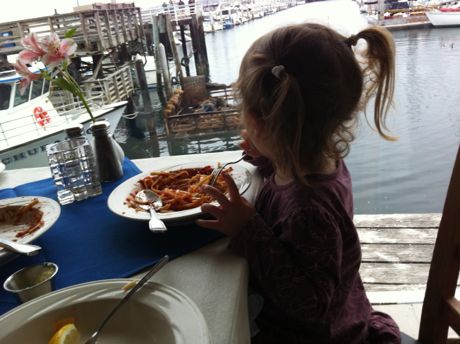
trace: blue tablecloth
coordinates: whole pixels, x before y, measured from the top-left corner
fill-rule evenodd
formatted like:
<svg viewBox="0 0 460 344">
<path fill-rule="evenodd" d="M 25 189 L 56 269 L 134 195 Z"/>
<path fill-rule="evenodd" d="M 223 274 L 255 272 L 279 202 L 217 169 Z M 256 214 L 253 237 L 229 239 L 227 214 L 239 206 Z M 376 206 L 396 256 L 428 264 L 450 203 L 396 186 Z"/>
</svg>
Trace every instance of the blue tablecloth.
<svg viewBox="0 0 460 344">
<path fill-rule="evenodd" d="M 90 281 L 112 278 L 125 278 L 137 273 L 153 264 L 166 254 L 173 258 L 190 252 L 223 236 L 217 232 L 204 229 L 191 224 L 185 224 L 181 226 L 171 226 L 166 233 L 160 234 L 151 233 L 146 222 L 129 220 L 111 213 L 107 206 L 107 199 L 113 189 L 125 180 L 141 172 L 130 160 L 124 159 L 124 177 L 116 182 L 103 184 L 103 195 L 67 205 L 61 207 L 61 216 L 54 225 L 33 242 L 43 248 L 41 253 L 32 257 L 21 256 L 0 267 L 0 280 L 2 284 L 9 275 L 21 268 L 40 262 L 47 261 L 57 263 L 59 270 L 54 281 L 55 289 Z M 56 199 L 56 189 L 51 179 L 46 179 L 7 189 L 0 190 L 0 199 L 19 196 L 42 196 Z M 0 288 L 0 315 L 18 305 L 18 298 Z"/>
</svg>

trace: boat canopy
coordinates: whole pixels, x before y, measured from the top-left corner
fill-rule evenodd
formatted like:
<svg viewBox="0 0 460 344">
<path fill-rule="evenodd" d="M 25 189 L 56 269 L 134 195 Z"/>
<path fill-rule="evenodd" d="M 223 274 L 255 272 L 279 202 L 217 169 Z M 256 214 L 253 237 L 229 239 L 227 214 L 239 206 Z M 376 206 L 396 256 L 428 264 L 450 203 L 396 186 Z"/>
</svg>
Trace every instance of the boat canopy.
<svg viewBox="0 0 460 344">
<path fill-rule="evenodd" d="M 21 94 L 19 86 L 19 82 L 20 78 L 16 78 L 10 77 L 8 82 L 4 81 L 0 82 L 0 111 L 5 110 L 18 106 L 38 97 L 47 94 L 49 91 L 50 86 L 50 82 L 44 79 L 34 80 L 27 88 L 23 94 Z"/>
<path fill-rule="evenodd" d="M 13 83 L 20 80 L 21 78 L 21 76 L 17 74 L 15 70 L 10 70 L 6 71 L 0 72 L 0 84 L 6 84 Z"/>
<path fill-rule="evenodd" d="M 6 69 L 8 70 L 0 71 L 0 84 L 9 83 L 14 83 L 22 78 L 14 69 Z M 41 70 L 38 66 L 33 66 L 28 69 L 33 73 L 38 74 L 42 71 Z"/>
</svg>

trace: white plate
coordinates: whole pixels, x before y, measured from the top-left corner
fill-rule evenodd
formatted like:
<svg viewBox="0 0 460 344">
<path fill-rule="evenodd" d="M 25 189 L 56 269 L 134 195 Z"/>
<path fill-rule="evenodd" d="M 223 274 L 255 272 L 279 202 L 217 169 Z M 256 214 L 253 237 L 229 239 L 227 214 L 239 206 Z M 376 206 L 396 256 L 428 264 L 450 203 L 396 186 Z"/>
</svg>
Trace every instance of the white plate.
<svg viewBox="0 0 460 344">
<path fill-rule="evenodd" d="M 149 212 L 139 211 L 129 207 L 125 204 L 125 200 L 136 187 L 137 182 L 150 174 L 150 170 L 149 172 L 139 174 L 125 181 L 112 191 L 108 199 L 108 206 L 111 211 L 116 214 L 129 219 L 148 221 L 150 217 Z M 190 220 L 198 217 L 202 214 L 200 206 L 192 209 L 162 213 L 158 213 L 158 217 L 165 222 L 176 222 Z M 236 165 L 232 165 L 233 170 L 231 174 L 237 185 L 241 194 L 245 193 L 251 184 L 252 174 L 243 166 L 235 164 Z M 163 168 L 162 171 L 171 171 L 184 168 L 200 168 L 211 164 L 204 162 L 195 162 L 172 166 L 168 168 Z"/>
<path fill-rule="evenodd" d="M 96 330 L 104 318 L 126 293 L 122 288 L 131 280 L 127 279 L 115 279 L 92 282 L 78 285 L 59 290 L 30 301 L 10 311 L 0 318 L 0 342 L 5 344 L 22 343 L 47 343 L 53 334 L 55 324 L 62 320 L 71 318 L 75 319 L 75 324 L 82 336 L 82 343 Z M 209 344 L 210 340 L 207 326 L 204 317 L 194 302 L 179 290 L 158 283 L 148 282 L 134 295 L 127 304 L 123 305 L 107 324 L 98 340 L 98 343 L 127 343 L 134 344 L 138 343 L 187 344 Z"/>
<path fill-rule="evenodd" d="M 20 231 L 26 229 L 28 225 L 12 225 L 0 224 L 0 237 L 4 239 L 13 240 L 19 243 L 28 243 L 36 239 L 48 230 L 56 221 L 59 218 L 61 210 L 60 205 L 52 199 L 38 196 L 21 196 L 19 197 L 9 198 L 0 200 L 0 206 L 17 205 L 21 205 L 29 203 L 35 198 L 39 199 L 39 203 L 37 206 L 43 213 L 42 219 L 44 223 L 40 228 L 35 231 L 20 238 L 16 238 L 16 234 Z M 0 263 L 11 258 L 14 254 L 0 247 Z"/>
</svg>

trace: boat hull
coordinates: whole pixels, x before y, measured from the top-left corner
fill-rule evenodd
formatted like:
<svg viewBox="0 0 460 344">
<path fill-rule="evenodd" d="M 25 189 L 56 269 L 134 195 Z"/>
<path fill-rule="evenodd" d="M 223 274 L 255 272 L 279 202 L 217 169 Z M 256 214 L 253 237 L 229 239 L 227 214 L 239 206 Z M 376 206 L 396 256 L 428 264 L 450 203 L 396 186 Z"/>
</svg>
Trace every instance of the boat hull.
<svg viewBox="0 0 460 344">
<path fill-rule="evenodd" d="M 430 21 L 432 25 L 436 27 L 451 26 L 460 26 L 460 12 L 456 11 L 448 12 L 444 12 L 438 11 L 440 12 L 427 12 L 426 14 Z"/>
<path fill-rule="evenodd" d="M 53 133 L 47 136 L 44 136 L 17 146 L 0 151 L 0 160 L 6 167 L 6 169 L 14 169 L 47 166 L 48 164 L 46 153 L 46 145 L 55 142 L 63 141 L 66 137 L 65 128 L 61 130 Z M 110 131 L 112 134 L 119 122 L 126 107 L 126 100 L 109 106 L 105 110 L 101 111 L 101 114 L 96 118 L 100 119 L 104 118 L 110 122 Z M 87 137 L 90 137 L 88 130 L 91 120 L 82 122 Z"/>
</svg>

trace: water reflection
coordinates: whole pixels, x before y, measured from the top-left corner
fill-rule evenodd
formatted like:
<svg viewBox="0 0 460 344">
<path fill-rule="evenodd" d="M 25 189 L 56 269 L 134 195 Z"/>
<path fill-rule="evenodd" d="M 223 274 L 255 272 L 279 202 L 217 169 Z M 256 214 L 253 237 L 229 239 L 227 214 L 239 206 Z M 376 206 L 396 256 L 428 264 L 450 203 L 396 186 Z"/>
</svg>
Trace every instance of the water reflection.
<svg viewBox="0 0 460 344">
<path fill-rule="evenodd" d="M 239 144 L 240 140 L 239 131 L 234 130 L 226 132 L 197 135 L 193 135 L 177 138 L 164 138 L 165 133 L 164 126 L 161 114 L 161 110 L 157 109 L 153 115 L 140 115 L 133 120 L 122 119 L 115 133 L 115 137 L 122 147 L 128 157 L 132 159 L 136 159 L 161 156 L 205 153 L 239 149 Z M 158 101 L 156 94 L 152 91 L 151 95 L 154 101 Z"/>
</svg>

